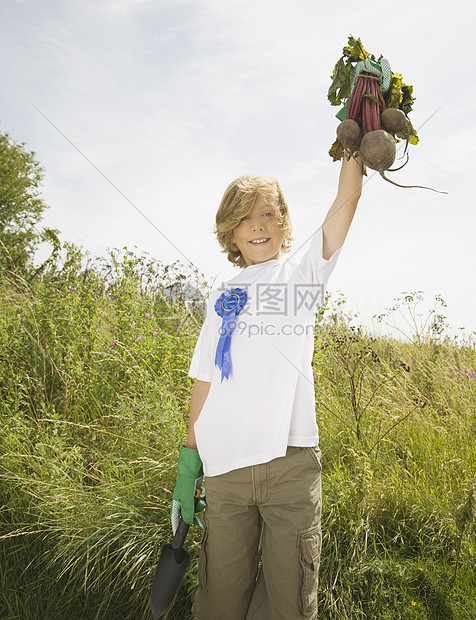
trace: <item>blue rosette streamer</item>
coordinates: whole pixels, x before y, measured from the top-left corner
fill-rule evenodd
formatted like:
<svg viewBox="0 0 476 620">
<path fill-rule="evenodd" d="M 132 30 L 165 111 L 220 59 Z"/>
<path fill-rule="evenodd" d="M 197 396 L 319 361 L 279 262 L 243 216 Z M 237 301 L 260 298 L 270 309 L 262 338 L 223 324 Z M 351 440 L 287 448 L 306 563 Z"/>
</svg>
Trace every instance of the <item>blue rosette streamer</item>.
<svg viewBox="0 0 476 620">
<path fill-rule="evenodd" d="M 247 301 L 247 292 L 239 288 L 234 288 L 226 291 L 215 301 L 215 310 L 222 319 L 222 325 L 220 331 L 220 336 L 217 347 L 215 359 L 215 363 L 222 372 L 221 381 L 225 378 L 229 378 L 231 367 L 231 361 L 229 351 L 232 333 L 235 326 L 235 318 L 240 313 Z"/>
</svg>

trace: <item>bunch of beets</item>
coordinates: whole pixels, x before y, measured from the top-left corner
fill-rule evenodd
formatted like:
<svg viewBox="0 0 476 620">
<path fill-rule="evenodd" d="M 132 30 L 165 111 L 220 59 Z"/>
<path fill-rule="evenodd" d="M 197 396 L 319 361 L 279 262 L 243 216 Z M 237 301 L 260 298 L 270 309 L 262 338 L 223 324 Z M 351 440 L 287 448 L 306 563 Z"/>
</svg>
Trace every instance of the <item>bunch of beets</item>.
<svg viewBox="0 0 476 620">
<path fill-rule="evenodd" d="M 410 126 L 405 114 L 400 108 L 388 107 L 380 89 L 380 78 L 368 72 L 364 72 L 357 75 L 348 103 L 346 117 L 337 127 L 337 138 L 348 158 L 360 155 L 362 163 L 367 167 L 378 172 L 387 181 L 399 187 L 428 189 L 440 193 L 446 193 L 429 187 L 418 185 L 401 185 L 390 179 L 385 175 L 385 171 L 395 171 L 401 169 L 408 161 L 408 154 L 405 162 L 398 168 L 391 168 L 396 158 L 396 137 L 406 139 L 404 154 L 406 153 L 410 137 Z"/>
<path fill-rule="evenodd" d="M 362 161 L 367 167 L 377 171 L 388 181 L 392 182 L 384 175 L 385 171 L 390 170 L 396 156 L 396 135 L 403 136 L 406 140 L 406 150 L 410 133 L 406 117 L 403 111 L 398 108 L 388 107 L 381 93 L 379 84 L 380 80 L 377 76 L 365 72 L 357 75 L 349 100 L 347 110 L 347 118 L 340 123 L 337 129 L 337 137 L 348 157 L 356 153 L 360 155 Z"/>
</svg>

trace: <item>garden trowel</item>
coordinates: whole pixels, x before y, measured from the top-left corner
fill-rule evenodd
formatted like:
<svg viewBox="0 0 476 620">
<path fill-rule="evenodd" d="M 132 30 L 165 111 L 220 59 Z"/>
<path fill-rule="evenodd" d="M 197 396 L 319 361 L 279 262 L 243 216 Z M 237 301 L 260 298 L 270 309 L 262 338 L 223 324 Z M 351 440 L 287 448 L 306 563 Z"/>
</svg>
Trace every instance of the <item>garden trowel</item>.
<svg viewBox="0 0 476 620">
<path fill-rule="evenodd" d="M 180 518 L 179 524 L 172 541 L 163 546 L 159 559 L 152 584 L 150 600 L 152 613 L 155 620 L 163 615 L 172 603 L 183 577 L 190 562 L 191 556 L 189 552 L 183 547 L 190 525 Z M 200 490 L 197 488 L 195 496 L 195 509 L 197 506 L 198 500 L 200 496 Z"/>
<path fill-rule="evenodd" d="M 174 537 L 171 543 L 164 545 L 161 552 L 153 581 L 150 598 L 152 613 L 155 620 L 163 615 L 172 603 L 191 558 L 190 554 L 183 546 L 187 534 L 190 526 L 181 519 Z"/>
</svg>

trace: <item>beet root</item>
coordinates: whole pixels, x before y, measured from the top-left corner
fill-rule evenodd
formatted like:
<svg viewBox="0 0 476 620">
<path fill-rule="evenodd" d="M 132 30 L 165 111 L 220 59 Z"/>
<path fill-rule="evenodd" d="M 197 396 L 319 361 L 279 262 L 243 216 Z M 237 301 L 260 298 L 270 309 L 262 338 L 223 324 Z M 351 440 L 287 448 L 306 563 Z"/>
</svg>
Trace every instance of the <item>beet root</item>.
<svg viewBox="0 0 476 620">
<path fill-rule="evenodd" d="M 381 123 L 383 128 L 388 132 L 392 134 L 402 134 L 407 140 L 409 137 L 409 129 L 406 117 L 403 111 L 397 108 L 386 108 L 381 114 Z"/>
<path fill-rule="evenodd" d="M 363 136 L 360 147 L 360 154 L 362 161 L 367 167 L 380 172 L 380 174 L 391 167 L 395 159 L 396 153 L 396 147 L 395 140 L 391 134 L 381 128 L 380 130 L 368 132 Z"/>
<path fill-rule="evenodd" d="M 352 154 L 359 150 L 362 137 L 361 129 L 359 125 L 355 120 L 349 118 L 344 120 L 338 125 L 336 133 L 339 141 L 346 152 Z"/>
<path fill-rule="evenodd" d="M 399 187 L 406 188 L 418 188 L 427 189 L 439 193 L 447 193 L 426 186 L 414 185 L 408 186 L 399 184 L 385 176 L 385 171 L 389 170 L 395 160 L 396 152 L 396 145 L 395 140 L 391 134 L 381 128 L 380 130 L 368 132 L 363 136 L 360 147 L 360 154 L 362 162 L 368 167 L 379 172 L 383 179 Z"/>
</svg>

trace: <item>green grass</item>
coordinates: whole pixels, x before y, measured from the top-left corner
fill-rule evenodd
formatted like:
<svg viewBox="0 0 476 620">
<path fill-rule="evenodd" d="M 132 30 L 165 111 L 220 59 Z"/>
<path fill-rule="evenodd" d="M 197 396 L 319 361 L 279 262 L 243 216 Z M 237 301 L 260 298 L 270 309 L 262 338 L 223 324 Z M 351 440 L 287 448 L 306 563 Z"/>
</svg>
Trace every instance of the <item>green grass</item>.
<svg viewBox="0 0 476 620">
<path fill-rule="evenodd" d="M 197 278 L 176 265 L 164 266 L 124 251 L 85 271 L 81 250 L 66 244 L 60 257 L 28 282 L 2 273 L 0 287 L 0 620 L 143 620 L 151 618 L 147 602 L 160 547 L 170 539 L 169 511 L 178 451 L 186 431 L 192 382 L 186 375 L 201 321 L 198 310 L 191 313 L 180 297 L 173 304 L 162 289 L 174 281 Z M 436 320 L 410 338 L 375 337 L 351 326 L 348 318 L 339 310 L 322 318 L 317 332 L 314 363 L 323 466 L 323 548 L 320 578 L 320 619 L 472 619 L 476 617 L 476 535 L 474 499 L 476 479 L 475 344 L 445 338 Z M 187 542 L 193 561 L 167 619 L 188 620 L 195 587 L 200 530 L 192 527 Z"/>
</svg>

